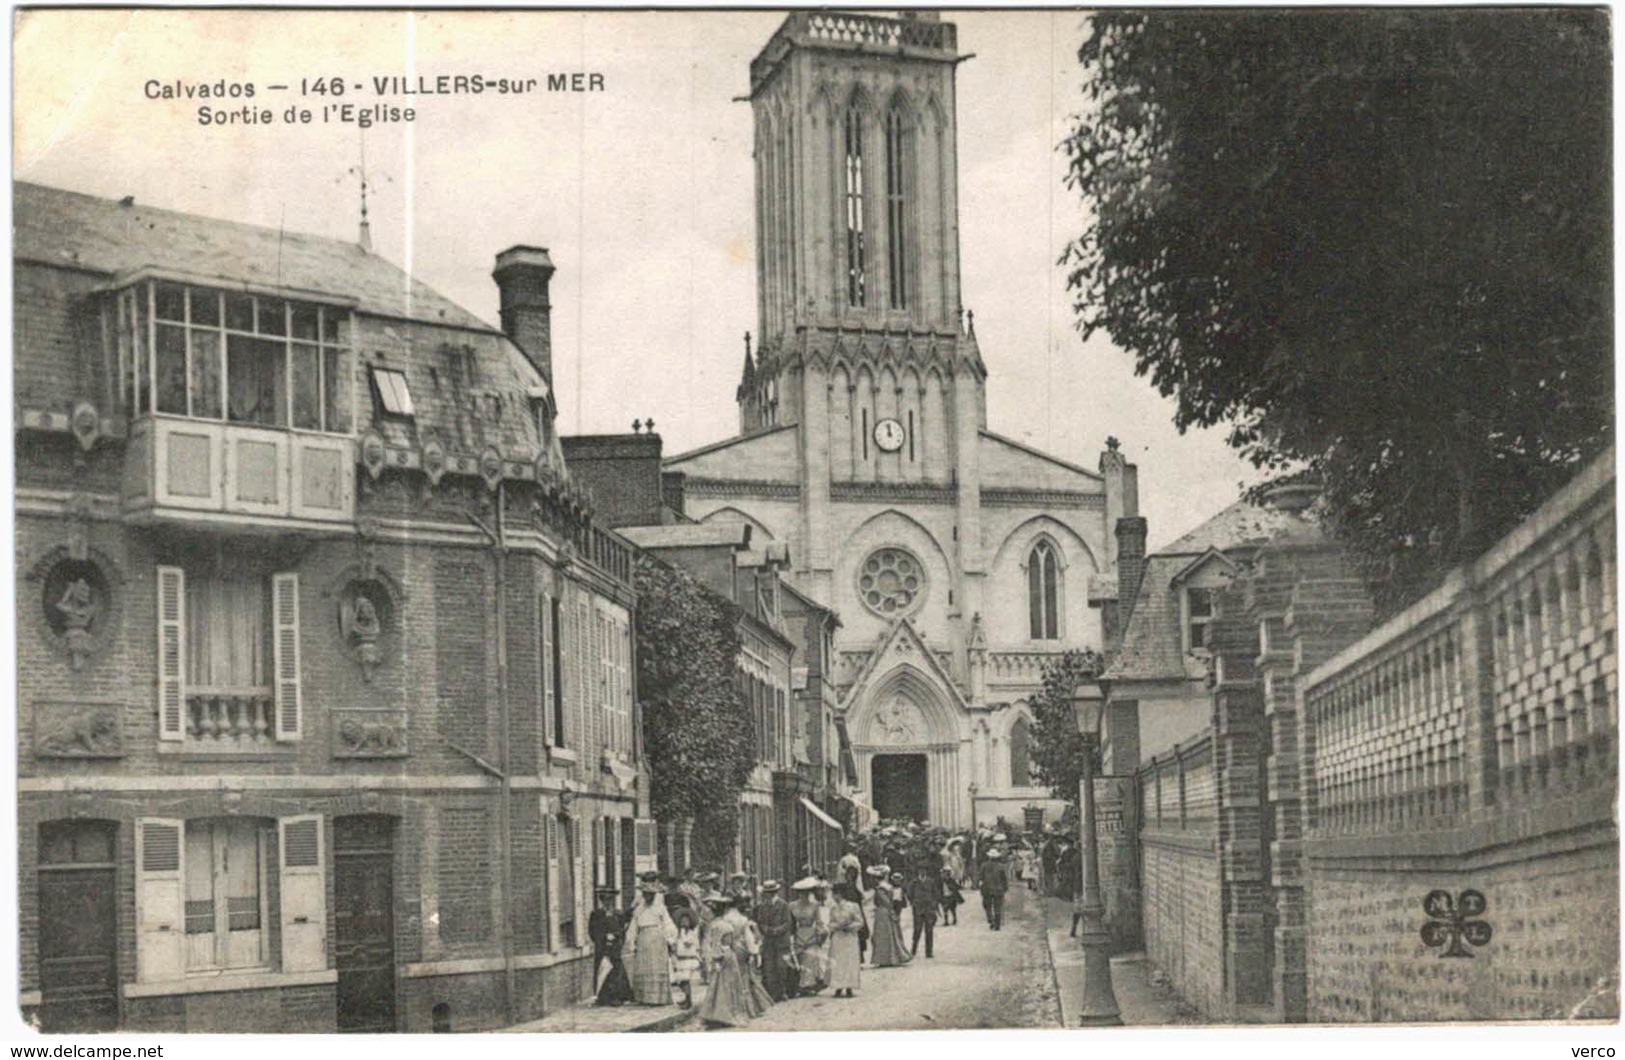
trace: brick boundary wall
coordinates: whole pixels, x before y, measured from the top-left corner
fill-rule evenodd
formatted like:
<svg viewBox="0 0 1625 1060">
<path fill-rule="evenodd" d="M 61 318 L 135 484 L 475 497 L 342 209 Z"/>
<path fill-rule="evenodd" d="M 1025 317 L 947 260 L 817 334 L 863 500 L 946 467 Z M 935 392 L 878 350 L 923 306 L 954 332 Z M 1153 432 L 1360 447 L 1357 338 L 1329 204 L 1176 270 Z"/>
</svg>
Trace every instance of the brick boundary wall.
<svg viewBox="0 0 1625 1060">
<path fill-rule="evenodd" d="M 1610 449 L 1481 559 L 1452 573 L 1438 590 L 1316 667 L 1317 639 L 1340 604 L 1334 591 L 1310 581 L 1297 585 L 1285 625 L 1294 642 L 1303 768 L 1303 1015 L 1316 1022 L 1618 1018 L 1619 939 L 1617 794 L 1617 677 L 1614 473 Z M 1457 899 L 1469 887 L 1485 895 L 1492 938 L 1458 958 L 1423 943 L 1424 895 L 1437 888 Z"/>
</svg>

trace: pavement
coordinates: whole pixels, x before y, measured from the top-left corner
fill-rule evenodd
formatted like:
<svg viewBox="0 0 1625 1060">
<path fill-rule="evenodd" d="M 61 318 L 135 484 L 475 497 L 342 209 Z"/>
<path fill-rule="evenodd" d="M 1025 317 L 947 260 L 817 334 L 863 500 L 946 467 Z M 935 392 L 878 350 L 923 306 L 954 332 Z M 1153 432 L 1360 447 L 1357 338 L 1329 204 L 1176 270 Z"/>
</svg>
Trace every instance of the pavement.
<svg viewBox="0 0 1625 1060">
<path fill-rule="evenodd" d="M 541 1019 L 502 1028 L 503 1033 L 562 1033 L 585 1034 L 653 1033 L 675 1030 L 694 1016 L 694 1009 L 683 1010 L 675 1006 L 644 1006 L 640 1005 L 598 1006 L 588 1001 L 551 1014 Z"/>
<path fill-rule="evenodd" d="M 1129 1026 L 1195 1025 L 1203 1022 L 1192 1007 L 1185 1003 L 1161 977 L 1146 954 L 1138 952 L 1114 956 L 1111 960 L 1113 986 L 1123 1024 Z M 1084 986 L 1083 955 L 1077 940 L 1069 936 L 1072 912 L 1071 903 L 1060 899 L 1049 898 L 1040 900 L 1044 908 L 1047 943 L 1058 989 L 1063 1026 L 1075 1028 L 1079 1025 Z"/>
</svg>

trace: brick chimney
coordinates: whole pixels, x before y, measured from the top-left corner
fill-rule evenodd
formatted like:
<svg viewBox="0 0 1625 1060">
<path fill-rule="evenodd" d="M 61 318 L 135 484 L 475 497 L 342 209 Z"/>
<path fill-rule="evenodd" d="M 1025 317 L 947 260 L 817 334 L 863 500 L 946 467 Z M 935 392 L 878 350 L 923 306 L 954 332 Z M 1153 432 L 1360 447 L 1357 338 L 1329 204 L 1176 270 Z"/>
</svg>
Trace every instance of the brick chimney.
<svg viewBox="0 0 1625 1060">
<path fill-rule="evenodd" d="M 1147 520 L 1142 516 L 1131 515 L 1118 518 L 1115 530 L 1118 546 L 1117 572 L 1118 576 L 1118 613 L 1120 626 L 1125 628 L 1136 602 L 1144 572 L 1148 529 Z"/>
<path fill-rule="evenodd" d="M 546 248 L 517 245 L 497 254 L 493 276 L 499 288 L 502 330 L 527 356 L 552 385 L 549 283 L 555 269 Z"/>
</svg>

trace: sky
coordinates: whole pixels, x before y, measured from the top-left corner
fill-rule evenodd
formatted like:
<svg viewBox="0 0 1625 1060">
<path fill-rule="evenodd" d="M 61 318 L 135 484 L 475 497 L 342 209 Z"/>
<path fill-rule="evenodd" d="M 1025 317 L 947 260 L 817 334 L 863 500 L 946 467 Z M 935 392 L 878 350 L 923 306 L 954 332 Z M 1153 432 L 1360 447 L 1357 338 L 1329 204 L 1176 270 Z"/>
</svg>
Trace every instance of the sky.
<svg viewBox="0 0 1625 1060">
<path fill-rule="evenodd" d="M 670 454 L 736 433 L 735 391 L 746 331 L 756 331 L 751 125 L 747 64 L 783 20 L 781 13 L 197 11 L 20 11 L 15 28 L 14 174 L 17 179 L 267 226 L 355 240 L 359 221 L 358 167 L 365 149 L 373 249 L 484 319 L 497 321 L 497 291 L 490 275 L 496 253 L 517 243 L 547 246 L 558 269 L 552 282 L 554 367 L 564 433 L 618 432 L 652 416 Z M 1240 485 L 1258 477 L 1225 446 L 1222 429 L 1180 435 L 1173 427 L 1173 403 L 1133 374 L 1133 358 L 1101 335 L 1081 341 L 1057 258 L 1085 221 L 1085 204 L 1062 184 L 1064 160 L 1056 148 L 1083 105 L 1076 51 L 1087 28 L 1079 12 L 949 12 L 959 31 L 958 101 L 962 286 L 988 370 L 989 428 L 1091 468 L 1109 434 L 1140 467 L 1140 501 L 1155 549 L 1236 499 Z M 320 120 L 323 104 L 380 102 L 352 85 L 375 77 L 473 74 L 520 79 L 575 72 L 603 74 L 603 92 L 418 97 L 414 122 L 358 126 Z M 164 86 L 217 85 L 254 84 L 255 98 L 201 101 L 222 109 L 270 107 L 272 124 L 199 125 L 196 99 L 149 99 Z M 344 98 L 298 93 L 300 83 L 339 77 L 351 86 Z M 310 125 L 282 122 L 290 104 L 313 111 Z"/>
</svg>

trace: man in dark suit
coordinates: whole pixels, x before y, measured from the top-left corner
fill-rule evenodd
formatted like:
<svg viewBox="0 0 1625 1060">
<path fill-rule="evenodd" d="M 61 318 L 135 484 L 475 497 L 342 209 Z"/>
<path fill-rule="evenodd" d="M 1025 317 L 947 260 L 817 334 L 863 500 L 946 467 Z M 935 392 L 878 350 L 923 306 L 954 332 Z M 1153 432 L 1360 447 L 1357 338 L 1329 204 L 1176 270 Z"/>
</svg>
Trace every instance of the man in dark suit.
<svg viewBox="0 0 1625 1060">
<path fill-rule="evenodd" d="M 995 931 L 1001 930 L 1004 901 L 1009 884 L 1007 868 L 1003 851 L 996 848 L 988 852 L 980 870 L 979 882 L 984 910 L 990 928 Z"/>
<path fill-rule="evenodd" d="M 928 959 L 934 957 L 934 929 L 941 900 L 940 869 L 933 875 L 923 861 L 908 885 L 908 900 L 912 910 L 912 937 L 911 954 L 917 955 L 922 932 L 925 939 L 925 954 Z"/>
</svg>

